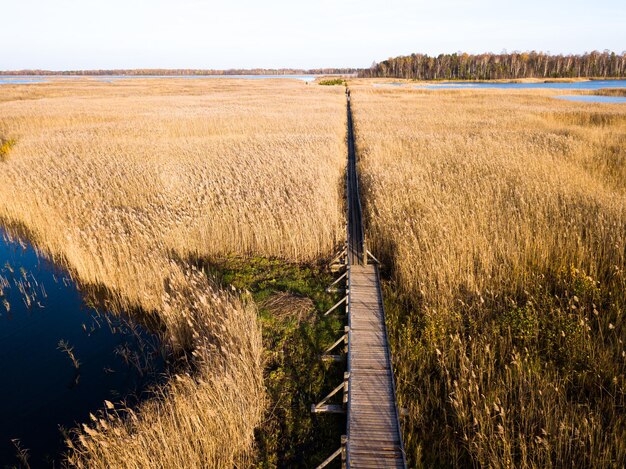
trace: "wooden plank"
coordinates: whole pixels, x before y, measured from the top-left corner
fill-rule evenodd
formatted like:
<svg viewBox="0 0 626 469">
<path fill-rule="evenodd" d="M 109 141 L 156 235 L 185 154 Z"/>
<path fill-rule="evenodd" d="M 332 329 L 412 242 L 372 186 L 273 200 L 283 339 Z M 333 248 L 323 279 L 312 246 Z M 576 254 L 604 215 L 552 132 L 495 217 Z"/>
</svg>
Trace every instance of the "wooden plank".
<svg viewBox="0 0 626 469">
<path fill-rule="evenodd" d="M 393 375 L 384 320 L 384 312 L 376 268 L 372 265 L 363 266 L 351 265 L 349 272 L 349 341 L 348 364 L 349 369 L 348 430 L 346 450 L 347 464 L 351 467 L 404 467 L 405 462 L 396 407 Z"/>
<path fill-rule="evenodd" d="M 313 404 L 311 407 L 311 413 L 334 413 L 341 414 L 345 413 L 345 409 L 342 405 L 332 404 L 327 404 L 317 405 Z"/>
</svg>

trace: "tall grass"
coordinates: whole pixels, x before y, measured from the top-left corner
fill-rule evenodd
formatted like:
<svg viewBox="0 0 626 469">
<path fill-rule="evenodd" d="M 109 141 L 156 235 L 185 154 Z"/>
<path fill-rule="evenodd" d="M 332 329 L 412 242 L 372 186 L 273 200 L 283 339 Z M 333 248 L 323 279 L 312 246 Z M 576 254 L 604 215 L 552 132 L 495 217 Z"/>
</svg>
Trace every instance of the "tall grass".
<svg viewBox="0 0 626 469">
<path fill-rule="evenodd" d="M 562 103 L 541 92 L 383 90 L 366 85 L 352 91 L 368 236 L 372 247 L 390 269 L 388 317 L 401 404 L 410 410 L 403 427 L 409 458 L 414 466 L 561 467 L 621 467 L 626 459 L 626 376 L 624 306 L 626 302 L 625 256 L 626 238 L 626 110 L 616 106 Z"/>
<path fill-rule="evenodd" d="M 263 377 L 261 337 L 253 306 L 221 292 L 198 270 L 190 268 L 173 284 L 165 302 L 164 311 L 177 311 L 193 331 L 193 371 L 175 375 L 167 385 L 161 388 L 156 397 L 144 403 L 137 412 L 127 408 L 116 409 L 112 403 L 107 403 L 107 408 L 77 429 L 67 441 L 69 449 L 68 462 L 77 467 L 93 468 L 126 467 L 130 468 L 211 467 L 249 466 L 253 460 L 254 429 L 262 421 L 266 403 Z"/>
<path fill-rule="evenodd" d="M 143 403 L 137 413 L 113 411 L 76 434 L 68 460 L 77 466 L 192 467 L 245 465 L 253 443 L 253 430 L 261 421 L 265 404 L 262 376 L 261 337 L 253 306 L 221 292 L 204 273 L 190 268 L 189 260 L 232 254 L 274 256 L 295 261 L 310 261 L 328 254 L 344 237 L 340 187 L 344 165 L 345 105 L 341 90 L 286 81 L 212 80 L 129 80 L 111 84 L 82 80 L 20 87 L 3 87 L 0 94 L 0 135 L 15 135 L 20 143 L 0 166 L 0 220 L 24 227 L 36 245 L 66 265 L 83 284 L 104 286 L 122 307 L 141 307 L 165 326 L 165 338 L 175 350 L 188 352 L 190 376 L 179 376 L 160 391 L 163 398 Z"/>
</svg>

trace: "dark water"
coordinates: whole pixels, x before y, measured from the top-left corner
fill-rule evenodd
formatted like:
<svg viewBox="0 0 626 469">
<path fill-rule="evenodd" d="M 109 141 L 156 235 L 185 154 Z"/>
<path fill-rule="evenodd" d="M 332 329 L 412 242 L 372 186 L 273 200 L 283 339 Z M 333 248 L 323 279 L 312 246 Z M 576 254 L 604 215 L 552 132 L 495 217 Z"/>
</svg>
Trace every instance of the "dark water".
<svg viewBox="0 0 626 469">
<path fill-rule="evenodd" d="M 566 83 L 557 83 L 553 82 L 547 83 L 496 83 L 482 82 L 478 83 L 470 82 L 443 82 L 432 84 L 415 86 L 416 88 L 427 89 L 547 89 L 570 90 L 596 90 L 604 88 L 626 88 L 626 80 L 594 80 L 592 81 L 586 81 Z"/>
<path fill-rule="evenodd" d="M 146 386 L 160 379 L 164 365 L 157 338 L 138 326 L 98 311 L 85 303 L 84 296 L 68 275 L 40 257 L 30 245 L 7 239 L 6 234 L 0 230 L 0 410 L 0 467 L 17 464 L 15 448 L 10 439 L 19 439 L 21 447 L 29 449 L 31 467 L 50 467 L 63 449 L 63 439 L 59 427 L 70 428 L 77 422 L 88 422 L 90 412 L 96 414 L 106 399 L 116 404 L 125 398 L 131 406 L 147 396 Z M 64 341 L 80 363 L 77 370 L 68 353 L 59 349 L 59 341 Z"/>
<path fill-rule="evenodd" d="M 590 102 L 599 103 L 626 103 L 626 96 L 622 97 L 616 96 L 609 96 L 587 95 L 562 95 L 560 96 L 554 96 L 555 98 L 560 99 L 572 101 Z"/>
</svg>

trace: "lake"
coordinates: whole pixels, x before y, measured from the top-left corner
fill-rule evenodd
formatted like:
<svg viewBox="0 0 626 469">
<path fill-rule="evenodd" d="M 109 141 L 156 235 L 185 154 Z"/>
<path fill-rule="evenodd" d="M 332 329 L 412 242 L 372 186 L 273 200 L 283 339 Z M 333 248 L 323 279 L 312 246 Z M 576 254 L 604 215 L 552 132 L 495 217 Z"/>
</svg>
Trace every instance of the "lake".
<svg viewBox="0 0 626 469">
<path fill-rule="evenodd" d="M 561 95 L 557 96 L 554 96 L 554 98 L 571 101 L 589 102 L 600 103 L 626 103 L 626 96 L 610 96 L 588 95 Z"/>
<path fill-rule="evenodd" d="M 161 379 L 164 365 L 161 348 L 157 338 L 138 325 L 98 310 L 86 301 L 86 297 L 69 275 L 41 256 L 27 243 L 13 239 L 0 229 L 0 369 L 2 373 L 2 384 L 0 388 L 0 467 L 17 464 L 12 439 L 19 439 L 20 446 L 29 450 L 31 467 L 50 467 L 64 448 L 60 426 L 68 430 L 78 422 L 88 422 L 90 412 L 95 414 L 103 408 L 105 399 L 114 403 L 126 399 L 131 405 L 146 396 L 147 386 Z M 77 369 L 70 354 L 80 363 Z"/>
<path fill-rule="evenodd" d="M 135 76 L 123 75 L 82 76 L 70 76 L 66 75 L 58 76 L 16 76 L 0 75 L 0 85 L 5 84 L 13 85 L 21 84 L 45 83 L 54 80 L 91 79 L 98 81 L 111 83 L 116 80 L 127 79 L 165 79 L 169 78 L 184 79 L 249 79 L 253 80 L 262 79 L 295 79 L 310 82 L 314 81 L 318 77 L 315 75 L 218 75 L 178 76 L 174 75 L 166 76 L 140 75 Z"/>
<path fill-rule="evenodd" d="M 295 79 L 307 82 L 312 82 L 318 77 L 314 75 L 216 75 L 180 76 L 170 75 L 164 76 L 142 75 L 133 76 L 125 75 L 113 75 L 111 76 L 97 76 L 89 77 L 101 81 L 110 82 L 114 80 L 125 79 L 134 79 L 138 78 L 147 79 L 162 79 L 166 78 L 187 79 L 248 79 L 252 80 L 265 79 Z"/>
<path fill-rule="evenodd" d="M 43 83 L 48 81 L 43 77 L 32 77 L 10 76 L 0 76 L 0 85 L 5 84 L 24 84 Z"/>
<path fill-rule="evenodd" d="M 589 81 L 572 82 L 526 83 L 501 83 L 479 82 L 443 82 L 425 85 L 417 85 L 416 88 L 425 89 L 544 89 L 567 90 L 596 90 L 604 88 L 626 88 L 626 80 L 593 80 Z"/>
</svg>

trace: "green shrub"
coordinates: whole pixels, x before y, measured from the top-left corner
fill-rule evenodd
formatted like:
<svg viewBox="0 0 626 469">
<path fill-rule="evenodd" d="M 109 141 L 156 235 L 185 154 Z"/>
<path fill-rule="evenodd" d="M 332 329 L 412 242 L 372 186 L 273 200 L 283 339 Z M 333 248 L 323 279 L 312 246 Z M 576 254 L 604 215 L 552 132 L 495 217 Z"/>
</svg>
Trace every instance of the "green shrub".
<svg viewBox="0 0 626 469">
<path fill-rule="evenodd" d="M 327 86 L 344 85 L 346 84 L 345 80 L 340 78 L 335 78 L 337 79 L 331 79 L 321 80 L 319 81 L 319 85 Z"/>
<path fill-rule="evenodd" d="M 12 148 L 16 143 L 16 140 L 12 139 L 8 139 L 0 138 L 0 161 L 6 161 L 7 158 L 9 153 Z"/>
</svg>

